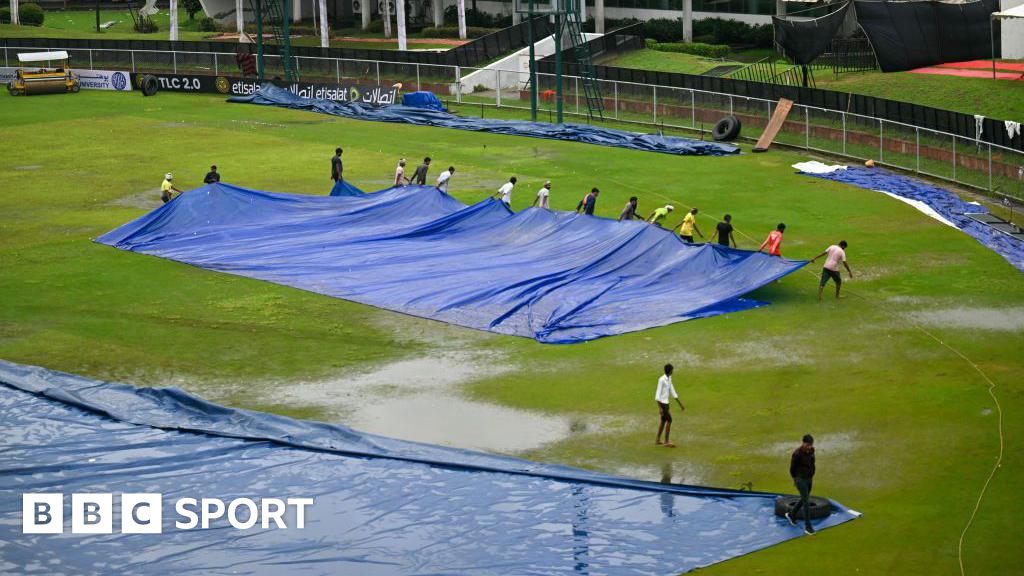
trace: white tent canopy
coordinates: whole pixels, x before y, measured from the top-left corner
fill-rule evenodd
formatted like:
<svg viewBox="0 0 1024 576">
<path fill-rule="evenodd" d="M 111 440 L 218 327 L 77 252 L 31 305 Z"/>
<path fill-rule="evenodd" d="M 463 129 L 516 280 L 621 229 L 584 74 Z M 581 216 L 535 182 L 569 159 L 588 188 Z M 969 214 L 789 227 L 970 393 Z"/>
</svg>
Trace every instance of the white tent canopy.
<svg viewBox="0 0 1024 576">
<path fill-rule="evenodd" d="M 1007 19 L 1024 18 L 1024 5 L 1020 5 L 1000 12 L 993 13 L 991 17 L 998 20 Z"/>
<path fill-rule="evenodd" d="M 62 60 L 68 59 L 68 53 L 65 51 L 52 51 L 50 52 L 20 53 L 18 55 L 18 60 L 23 63 L 30 62 L 40 62 Z"/>
</svg>

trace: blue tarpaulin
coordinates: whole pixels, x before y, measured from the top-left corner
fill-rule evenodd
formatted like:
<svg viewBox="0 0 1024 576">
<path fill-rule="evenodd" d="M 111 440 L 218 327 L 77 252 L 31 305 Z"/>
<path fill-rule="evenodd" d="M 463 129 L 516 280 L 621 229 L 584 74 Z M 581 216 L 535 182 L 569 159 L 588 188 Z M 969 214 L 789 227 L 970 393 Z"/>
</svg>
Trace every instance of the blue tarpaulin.
<svg viewBox="0 0 1024 576">
<path fill-rule="evenodd" d="M 644 134 L 580 124 L 553 124 L 523 121 L 461 117 L 447 112 L 397 105 L 382 107 L 376 107 L 356 102 L 339 102 L 323 99 L 307 99 L 270 84 L 265 84 L 252 95 L 231 97 L 228 102 L 260 104 L 309 111 L 355 119 L 451 128 L 465 130 L 579 142 L 639 150 L 681 155 L 723 155 L 739 153 L 739 147 L 728 144 L 649 134 Z"/>
<path fill-rule="evenodd" d="M 0 454 L 0 565 L 6 574 L 41 573 L 49 576 L 107 574 L 301 574 L 305 576 L 348 574 L 576 574 L 669 575 L 705 566 L 796 538 L 803 532 L 773 514 L 774 494 L 644 482 L 576 469 L 368 435 L 343 427 L 217 406 L 175 388 L 136 388 L 0 361 L 0 429 L 5 445 Z M 177 506 L 182 498 L 234 500 L 248 497 L 261 506 L 264 499 L 312 498 L 300 530 L 294 508 L 283 517 L 285 528 L 259 523 L 245 530 L 231 526 L 226 517 L 210 519 L 208 527 L 181 528 Z M 63 494 L 63 534 L 22 534 L 23 494 Z M 111 493 L 114 510 L 109 534 L 72 533 L 72 495 Z M 122 533 L 123 494 L 156 494 L 162 509 L 161 534 Z M 825 529 L 854 518 L 857 514 L 834 502 L 835 513 L 814 525 Z M 249 509 L 241 506 L 234 519 L 248 521 Z M 786 474 L 788 454 L 780 453 L 780 474 Z"/>
<path fill-rule="evenodd" d="M 346 180 L 339 180 L 341 181 L 336 181 L 330 193 L 330 196 L 355 196 L 364 194 L 363 191 Z"/>
<path fill-rule="evenodd" d="M 220 183 L 192 190 L 155 210 L 98 238 L 97 242 L 215 270 L 256 278 L 461 326 L 533 338 L 546 343 L 576 342 L 755 307 L 764 304 L 740 297 L 796 270 L 807 263 L 709 244 L 688 245 L 670 231 L 639 221 L 623 221 L 534 208 L 515 213 L 490 197 L 469 207 L 430 186 L 406 186 L 358 196 L 320 197 L 255 191 Z"/>
<path fill-rule="evenodd" d="M 900 197 L 922 202 L 955 226 L 1001 256 L 1020 271 L 1024 271 L 1024 243 L 964 215 L 968 213 L 988 213 L 988 209 L 981 205 L 965 202 L 952 192 L 926 182 L 878 168 L 849 167 L 825 173 L 814 173 L 809 175 L 849 184 L 870 190 L 886 192 Z"/>
<path fill-rule="evenodd" d="M 427 91 L 418 91 L 403 94 L 402 105 L 406 107 L 411 107 L 429 109 L 444 112 L 447 110 L 434 93 Z"/>
</svg>

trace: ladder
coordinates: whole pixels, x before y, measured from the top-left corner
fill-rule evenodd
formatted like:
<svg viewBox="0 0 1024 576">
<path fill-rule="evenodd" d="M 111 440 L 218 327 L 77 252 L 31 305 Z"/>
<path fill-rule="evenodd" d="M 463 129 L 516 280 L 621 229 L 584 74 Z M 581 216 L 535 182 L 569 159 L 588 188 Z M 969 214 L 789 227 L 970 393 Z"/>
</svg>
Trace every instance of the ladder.
<svg viewBox="0 0 1024 576">
<path fill-rule="evenodd" d="M 286 7 L 290 4 L 289 0 L 249 0 L 250 9 L 256 14 L 261 14 L 263 23 L 269 23 L 277 46 L 282 68 L 284 72 L 284 81 L 293 82 L 298 80 L 298 73 L 292 51 L 290 37 L 288 30 L 289 16 L 286 12 Z M 262 44 L 264 38 L 258 37 L 256 41 Z M 256 7 L 257 2 L 262 10 Z"/>
<path fill-rule="evenodd" d="M 578 74 L 582 83 L 588 111 L 588 116 L 591 121 L 597 118 L 603 120 L 604 103 L 595 74 L 590 50 L 582 31 L 582 23 L 580 19 L 580 0 L 565 0 L 567 14 L 564 22 L 572 43 L 577 64 Z M 555 48 L 561 51 L 561 45 Z"/>
</svg>

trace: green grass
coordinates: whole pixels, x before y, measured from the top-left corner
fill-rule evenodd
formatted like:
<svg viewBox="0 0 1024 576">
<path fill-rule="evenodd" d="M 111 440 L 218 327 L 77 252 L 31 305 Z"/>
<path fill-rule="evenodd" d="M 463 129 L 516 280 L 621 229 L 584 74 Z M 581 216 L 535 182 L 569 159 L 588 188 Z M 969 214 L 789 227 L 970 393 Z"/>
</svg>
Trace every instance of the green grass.
<svg viewBox="0 0 1024 576">
<path fill-rule="evenodd" d="M 815 70 L 816 85 L 820 88 L 910 102 L 932 107 L 1002 119 L 1024 120 L 1024 82 L 978 78 L 963 78 L 918 74 L 907 72 L 896 73 L 866 72 L 842 74 L 837 77 L 828 71 Z M 627 53 L 605 63 L 610 66 L 692 74 L 701 74 L 723 63 L 704 59 L 695 55 L 660 52 L 646 49 Z M 751 54 L 739 53 L 736 58 L 746 60 Z"/>
<path fill-rule="evenodd" d="M 0 141 L 0 303 L 0 358 L 144 384 L 175 383 L 197 393 L 229 398 L 230 404 L 316 418 L 318 405 L 267 403 L 264 398 L 292 383 L 365 370 L 389 361 L 434 354 L 442 344 L 493 355 L 516 369 L 492 375 L 484 372 L 464 387 L 468 396 L 521 408 L 615 423 L 524 454 L 535 459 L 609 471 L 688 470 L 703 484 L 736 488 L 749 481 L 755 490 L 790 491 L 786 448 L 807 431 L 819 437 L 819 470 L 814 489 L 866 514 L 860 521 L 701 570 L 709 574 L 788 574 L 812 569 L 823 574 L 958 574 L 957 542 L 998 449 L 995 408 L 980 377 L 966 362 L 916 327 L 909 315 L 964 307 L 1020 316 L 1024 307 L 1022 274 L 970 238 L 878 193 L 793 174 L 789 165 L 807 155 L 780 151 L 726 158 L 679 157 L 569 143 L 340 119 L 300 112 L 229 104 L 214 96 L 83 92 L 72 96 L 0 97 L 0 124 L 10 136 Z M 816 303 L 814 270 L 794 274 L 753 294 L 772 306 L 575 345 L 553 346 L 461 329 L 257 281 L 212 272 L 94 244 L 91 239 L 157 206 L 160 175 L 172 169 L 180 186 L 196 186 L 210 163 L 217 163 L 227 182 L 261 189 L 325 195 L 328 160 L 336 144 L 346 147 L 346 174 L 365 188 L 383 187 L 397 158 L 427 155 L 458 168 L 452 192 L 466 202 L 480 200 L 513 173 L 521 178 L 512 205 L 523 209 L 543 179 L 552 179 L 554 208 L 570 209 L 591 185 L 602 189 L 598 213 L 612 217 L 632 194 L 640 195 L 642 212 L 662 203 L 701 207 L 700 225 L 707 234 L 724 211 L 733 213 L 741 247 L 752 248 L 780 219 L 788 223 L 784 254 L 804 258 L 845 237 L 855 277 L 845 300 Z M 1006 458 L 963 545 L 967 574 L 1015 574 L 1024 558 L 1015 539 L 1021 482 L 1023 332 L 941 324 L 924 328 L 974 361 L 993 379 L 1005 414 Z M 678 449 L 670 451 L 653 447 L 656 418 L 650 399 L 660 367 L 667 360 L 678 365 L 676 383 L 688 408 L 673 430 Z"/>
</svg>

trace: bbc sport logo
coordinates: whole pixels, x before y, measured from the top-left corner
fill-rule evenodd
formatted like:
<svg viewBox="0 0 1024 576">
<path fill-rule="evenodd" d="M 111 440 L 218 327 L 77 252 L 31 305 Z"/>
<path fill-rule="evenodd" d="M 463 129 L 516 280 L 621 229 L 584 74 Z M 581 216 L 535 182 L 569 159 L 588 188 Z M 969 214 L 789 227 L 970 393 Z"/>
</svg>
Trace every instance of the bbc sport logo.
<svg viewBox="0 0 1024 576">
<path fill-rule="evenodd" d="M 180 498 L 174 502 L 173 527 L 179 530 L 229 526 L 241 531 L 259 527 L 263 529 L 304 529 L 307 509 L 313 505 L 314 498 L 236 498 L 227 502 L 217 498 Z M 71 534 L 113 534 L 115 529 L 115 516 L 119 516 L 116 530 L 124 534 L 159 534 L 164 532 L 163 497 L 158 493 L 122 493 L 118 499 L 120 506 L 115 508 L 114 493 L 73 493 L 70 502 Z M 24 493 L 23 498 L 23 534 L 63 534 L 65 530 L 65 498 L 63 493 Z"/>
</svg>

